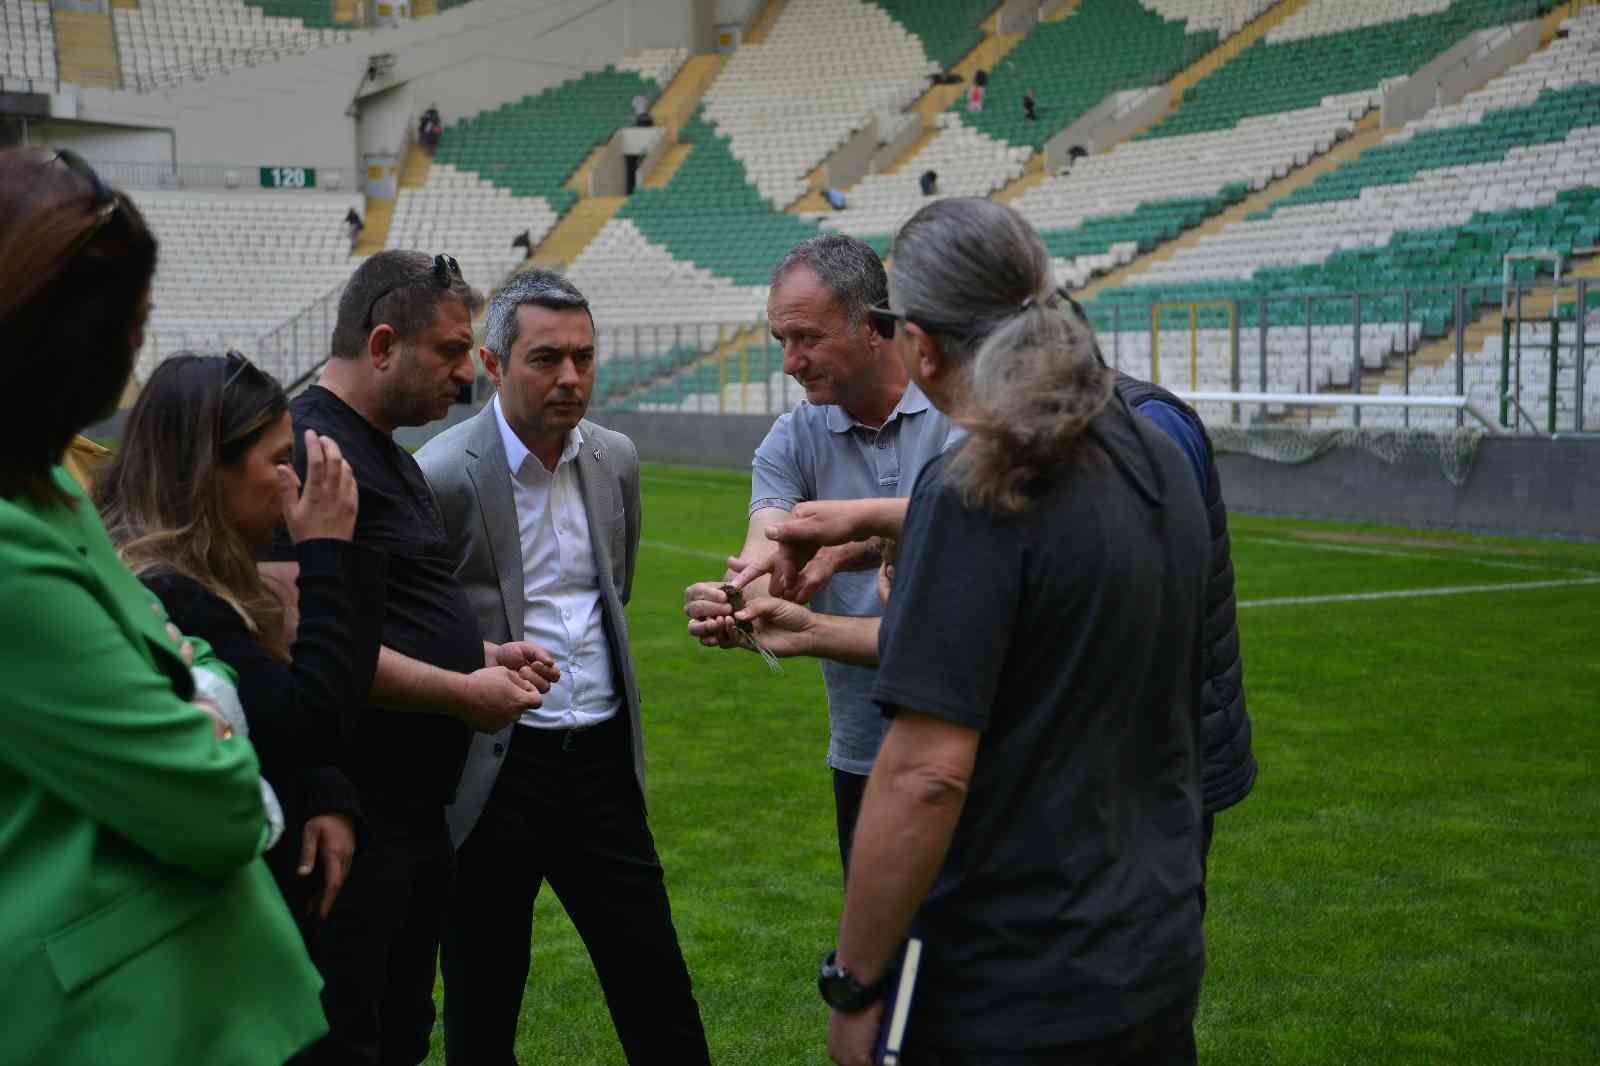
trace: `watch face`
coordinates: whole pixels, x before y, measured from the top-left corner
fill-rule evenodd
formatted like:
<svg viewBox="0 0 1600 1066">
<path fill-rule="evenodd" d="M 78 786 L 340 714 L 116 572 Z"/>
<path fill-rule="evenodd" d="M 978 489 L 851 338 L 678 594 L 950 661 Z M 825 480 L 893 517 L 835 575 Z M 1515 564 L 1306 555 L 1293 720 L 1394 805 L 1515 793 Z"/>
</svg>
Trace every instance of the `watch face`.
<svg viewBox="0 0 1600 1066">
<path fill-rule="evenodd" d="M 845 968 L 836 966 L 834 953 L 830 953 L 824 960 L 818 977 L 818 988 L 823 999 L 832 1008 L 846 1012 L 861 1011 L 878 999 L 879 986 L 865 987 L 852 977 Z"/>
</svg>

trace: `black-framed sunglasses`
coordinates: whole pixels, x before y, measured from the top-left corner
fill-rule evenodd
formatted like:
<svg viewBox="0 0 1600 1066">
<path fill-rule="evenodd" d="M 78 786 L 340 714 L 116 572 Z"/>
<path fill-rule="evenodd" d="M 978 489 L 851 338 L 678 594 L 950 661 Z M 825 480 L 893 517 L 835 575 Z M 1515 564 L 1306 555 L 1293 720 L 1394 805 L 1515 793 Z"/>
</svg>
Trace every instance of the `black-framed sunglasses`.
<svg viewBox="0 0 1600 1066">
<path fill-rule="evenodd" d="M 70 172 L 90 182 L 96 214 L 90 224 L 69 249 L 66 258 L 70 258 L 84 247 L 109 221 L 121 206 L 121 197 L 109 188 L 93 168 L 77 153 L 69 149 L 59 149 L 51 159 L 50 164 L 59 162 Z"/>
<path fill-rule="evenodd" d="M 867 313 L 875 330 L 884 340 L 893 339 L 899 321 L 914 324 L 928 333 L 959 334 L 963 331 L 951 325 L 914 317 L 891 310 L 886 301 L 881 304 L 872 305 L 867 308 Z"/>
<path fill-rule="evenodd" d="M 452 256 L 445 254 L 434 255 L 432 264 L 426 277 L 442 284 L 441 288 L 449 288 L 454 280 L 462 279 L 462 273 L 457 260 Z M 371 302 L 363 319 L 364 328 L 369 331 L 374 328 L 373 315 L 377 306 L 382 300 L 395 291 L 425 279 L 420 276 L 404 280 L 383 290 Z"/>
</svg>

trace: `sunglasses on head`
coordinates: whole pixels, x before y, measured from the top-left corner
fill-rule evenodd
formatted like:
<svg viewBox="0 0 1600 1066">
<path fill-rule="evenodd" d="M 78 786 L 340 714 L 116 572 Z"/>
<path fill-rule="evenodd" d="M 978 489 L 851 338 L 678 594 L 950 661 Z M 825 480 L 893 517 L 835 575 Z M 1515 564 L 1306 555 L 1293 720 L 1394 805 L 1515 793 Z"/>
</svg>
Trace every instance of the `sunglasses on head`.
<svg viewBox="0 0 1600 1066">
<path fill-rule="evenodd" d="M 91 166 L 75 152 L 69 149 L 59 149 L 49 161 L 50 165 L 59 162 L 70 172 L 88 181 L 91 186 L 95 213 L 86 229 L 75 240 L 65 258 L 70 258 L 78 252 L 105 226 L 121 206 L 121 198 L 108 187 Z"/>
<path fill-rule="evenodd" d="M 381 301 L 396 290 L 413 284 L 418 281 L 430 279 L 441 284 L 441 288 L 449 288 L 455 280 L 461 280 L 463 276 L 457 260 L 453 257 L 446 254 L 439 254 L 434 256 L 432 264 L 426 276 L 416 276 L 400 282 L 385 289 L 370 303 L 363 321 L 365 328 L 369 331 L 374 328 L 373 316 L 376 308 Z"/>
</svg>

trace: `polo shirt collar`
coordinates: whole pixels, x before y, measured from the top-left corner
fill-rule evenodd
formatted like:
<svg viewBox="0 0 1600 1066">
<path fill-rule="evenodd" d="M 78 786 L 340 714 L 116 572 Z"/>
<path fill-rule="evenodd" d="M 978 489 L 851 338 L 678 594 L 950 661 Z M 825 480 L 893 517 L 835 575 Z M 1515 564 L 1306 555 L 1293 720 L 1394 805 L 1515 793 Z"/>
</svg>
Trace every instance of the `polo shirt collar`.
<svg viewBox="0 0 1600 1066">
<path fill-rule="evenodd" d="M 524 464 L 531 458 L 531 452 L 509 425 L 504 415 L 498 394 L 492 400 L 496 422 L 510 471 L 513 476 L 519 476 Z M 558 468 L 576 457 L 584 440 L 580 430 L 576 425 L 568 434 L 566 443 L 558 461 Z M 540 461 L 534 457 L 534 463 Z"/>
<path fill-rule="evenodd" d="M 923 412 L 929 409 L 931 405 L 929 400 L 913 382 L 908 382 L 904 393 L 884 423 L 885 427 L 901 416 Z M 829 430 L 835 433 L 846 433 L 860 424 L 839 405 L 827 405 L 826 410 L 826 423 Z"/>
</svg>

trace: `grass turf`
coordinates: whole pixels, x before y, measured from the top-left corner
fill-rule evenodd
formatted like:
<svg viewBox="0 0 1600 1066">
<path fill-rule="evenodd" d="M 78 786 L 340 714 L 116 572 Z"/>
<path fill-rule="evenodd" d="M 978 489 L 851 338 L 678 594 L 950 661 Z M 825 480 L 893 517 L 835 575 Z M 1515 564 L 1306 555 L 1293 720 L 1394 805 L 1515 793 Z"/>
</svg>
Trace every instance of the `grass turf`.
<svg viewBox="0 0 1600 1066">
<path fill-rule="evenodd" d="M 1581 579 L 1600 572 L 1600 546 L 1236 517 L 1233 524 L 1249 700 L 1262 775 L 1248 801 L 1220 816 L 1210 867 L 1209 964 L 1197 1029 L 1205 1063 L 1591 1063 L 1600 1060 L 1600 1016 L 1591 979 L 1600 949 L 1599 833 L 1600 665 L 1593 626 L 1600 613 L 1600 585 L 1273 606 L 1258 600 Z M 720 559 L 742 541 L 748 476 L 695 469 L 651 466 L 644 471 L 644 533 L 630 615 L 647 731 L 651 820 L 715 1062 L 727 1064 L 823 1063 L 824 1010 L 813 989 L 816 960 L 832 944 L 840 902 L 821 678 L 815 662 L 790 661 L 779 680 L 751 654 L 702 649 L 684 634 L 681 588 L 721 571 Z M 517 1054 L 523 1063 L 606 1064 L 624 1061 L 582 943 L 548 888 L 541 895 Z M 442 1063 L 442 1035 L 436 1027 L 432 1063 Z"/>
</svg>

